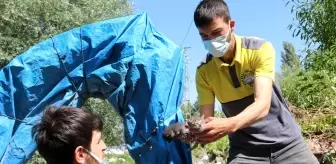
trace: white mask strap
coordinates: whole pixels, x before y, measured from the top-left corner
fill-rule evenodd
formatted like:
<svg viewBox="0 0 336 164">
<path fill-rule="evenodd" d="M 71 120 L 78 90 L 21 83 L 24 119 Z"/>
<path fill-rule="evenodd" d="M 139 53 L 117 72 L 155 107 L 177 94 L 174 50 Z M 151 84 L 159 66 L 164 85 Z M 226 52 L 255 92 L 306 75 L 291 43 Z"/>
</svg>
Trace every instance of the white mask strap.
<svg viewBox="0 0 336 164">
<path fill-rule="evenodd" d="M 103 163 L 103 160 L 102 160 L 94 154 L 88 150 L 86 149 L 85 149 L 87 152 L 89 154 L 96 160 L 100 163 Z"/>
</svg>

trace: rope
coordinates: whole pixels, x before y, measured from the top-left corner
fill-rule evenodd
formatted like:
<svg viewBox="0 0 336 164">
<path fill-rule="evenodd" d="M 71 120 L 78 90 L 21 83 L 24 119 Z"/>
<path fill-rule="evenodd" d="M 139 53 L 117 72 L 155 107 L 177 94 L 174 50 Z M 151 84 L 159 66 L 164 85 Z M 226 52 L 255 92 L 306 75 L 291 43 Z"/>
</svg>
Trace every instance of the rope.
<svg viewBox="0 0 336 164">
<path fill-rule="evenodd" d="M 87 97 L 88 97 L 90 96 L 88 84 L 85 66 L 85 61 L 83 53 L 82 37 L 82 28 L 80 28 L 80 37 L 81 53 L 82 61 L 83 73 L 84 81 L 87 93 Z"/>
<path fill-rule="evenodd" d="M 187 32 L 184 37 L 184 38 L 181 43 L 180 46 L 182 46 L 186 38 L 187 37 L 191 27 L 193 20 L 191 20 L 191 21 L 188 28 Z"/>
<path fill-rule="evenodd" d="M 22 120 L 9 116 L 0 114 L 0 116 L 6 117 L 13 120 L 23 123 L 27 124 L 28 125 L 32 125 L 32 126 L 35 124 L 29 123 L 26 121 Z"/>
<path fill-rule="evenodd" d="M 66 72 L 66 75 L 69 81 L 73 87 L 74 87 L 75 91 L 79 96 L 72 100 L 72 102 L 70 104 L 75 101 L 82 97 L 83 100 L 87 100 L 85 99 L 90 96 L 89 89 L 86 72 L 85 62 L 85 58 L 83 54 L 83 50 L 82 35 L 82 28 L 78 28 L 80 29 L 80 43 L 81 49 L 80 51 L 82 63 L 82 71 L 84 80 L 84 84 L 86 89 L 85 95 L 87 96 L 85 97 L 81 94 L 80 94 L 79 90 L 75 85 L 72 79 L 69 74 L 69 72 L 66 67 L 61 56 L 56 48 L 55 43 L 52 37 L 51 39 L 53 44 L 53 48 L 54 48 L 59 59 L 59 60 Z M 89 103 L 90 108 L 92 109 L 91 105 Z"/>
<path fill-rule="evenodd" d="M 52 37 L 51 38 L 51 42 L 52 40 L 54 50 L 56 51 L 56 55 L 58 56 L 60 62 L 65 70 L 66 74 L 67 77 L 69 81 L 72 85 L 78 94 L 79 95 L 80 95 L 78 89 L 75 85 L 71 77 L 70 76 L 68 71 L 64 63 L 62 58 L 59 53 L 57 49 L 54 41 Z"/>
</svg>

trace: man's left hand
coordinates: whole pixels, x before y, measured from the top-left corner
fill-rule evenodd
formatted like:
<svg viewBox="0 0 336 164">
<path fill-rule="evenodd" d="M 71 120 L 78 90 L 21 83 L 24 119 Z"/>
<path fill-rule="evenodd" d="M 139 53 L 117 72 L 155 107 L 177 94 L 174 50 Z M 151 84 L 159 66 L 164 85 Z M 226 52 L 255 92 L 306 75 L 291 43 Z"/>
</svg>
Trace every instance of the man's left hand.
<svg viewBox="0 0 336 164">
<path fill-rule="evenodd" d="M 235 125 L 234 121 L 228 118 L 223 118 L 209 117 L 203 121 L 205 121 L 205 122 L 202 126 L 202 132 L 194 132 L 195 137 L 197 138 L 196 142 L 203 144 L 207 144 L 213 142 L 214 142 L 228 134 L 233 133 L 235 130 Z"/>
</svg>

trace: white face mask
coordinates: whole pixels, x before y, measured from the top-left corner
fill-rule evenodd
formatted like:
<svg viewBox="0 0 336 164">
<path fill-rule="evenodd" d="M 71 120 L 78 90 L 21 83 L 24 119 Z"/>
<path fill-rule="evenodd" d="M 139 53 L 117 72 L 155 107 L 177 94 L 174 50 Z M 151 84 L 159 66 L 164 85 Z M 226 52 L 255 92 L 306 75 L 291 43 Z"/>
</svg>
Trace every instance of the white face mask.
<svg viewBox="0 0 336 164">
<path fill-rule="evenodd" d="M 101 164 L 108 164 L 107 160 L 106 159 L 102 160 L 96 156 L 96 155 L 91 152 L 87 150 L 88 154 L 89 154 L 96 160 Z"/>
<path fill-rule="evenodd" d="M 230 33 L 230 25 L 229 28 L 228 32 L 224 35 L 218 37 L 211 40 L 207 40 L 203 41 L 204 46 L 207 51 L 213 56 L 216 57 L 220 57 L 224 56 L 229 49 L 230 42 L 227 42 L 227 39 Z"/>
</svg>

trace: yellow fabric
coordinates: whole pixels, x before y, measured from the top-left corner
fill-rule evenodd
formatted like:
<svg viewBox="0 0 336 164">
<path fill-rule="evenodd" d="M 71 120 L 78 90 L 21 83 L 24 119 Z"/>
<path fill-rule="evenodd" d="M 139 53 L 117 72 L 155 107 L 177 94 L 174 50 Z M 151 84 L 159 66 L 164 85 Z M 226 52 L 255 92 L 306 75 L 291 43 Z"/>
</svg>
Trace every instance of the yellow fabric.
<svg viewBox="0 0 336 164">
<path fill-rule="evenodd" d="M 236 42 L 236 50 L 235 57 L 231 64 L 224 63 L 218 58 L 212 57 L 211 61 L 204 62 L 197 68 L 196 75 L 196 86 L 200 105 L 211 104 L 215 103 L 215 95 L 220 102 L 224 103 L 241 99 L 254 93 L 253 83 L 253 79 L 259 76 L 266 76 L 274 81 L 275 71 L 275 52 L 271 43 L 258 38 L 244 37 L 234 35 Z M 229 66 L 234 66 L 236 69 L 236 74 L 240 83 L 240 87 L 236 88 L 233 85 L 229 72 Z"/>
</svg>

